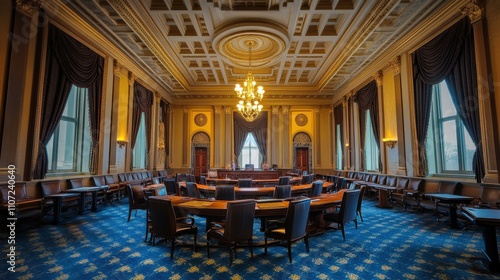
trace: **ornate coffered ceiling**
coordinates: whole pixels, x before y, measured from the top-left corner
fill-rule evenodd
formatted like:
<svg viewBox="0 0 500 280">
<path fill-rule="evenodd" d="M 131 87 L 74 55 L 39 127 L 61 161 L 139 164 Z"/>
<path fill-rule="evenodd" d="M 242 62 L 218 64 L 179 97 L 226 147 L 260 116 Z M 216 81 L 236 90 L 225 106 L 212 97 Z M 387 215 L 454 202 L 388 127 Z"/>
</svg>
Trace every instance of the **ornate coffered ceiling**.
<svg viewBox="0 0 500 280">
<path fill-rule="evenodd" d="M 244 79 L 248 69 L 249 52 L 247 42 L 251 41 L 256 45 L 252 47 L 252 70 L 259 85 L 263 85 L 266 90 L 265 100 L 302 99 L 328 100 L 355 76 L 413 27 L 431 14 L 444 0 L 281 0 L 256 0 L 250 1 L 226 0 L 64 0 L 66 5 L 122 49 L 157 80 L 171 95 L 174 102 L 193 99 L 234 98 L 234 85 Z"/>
</svg>

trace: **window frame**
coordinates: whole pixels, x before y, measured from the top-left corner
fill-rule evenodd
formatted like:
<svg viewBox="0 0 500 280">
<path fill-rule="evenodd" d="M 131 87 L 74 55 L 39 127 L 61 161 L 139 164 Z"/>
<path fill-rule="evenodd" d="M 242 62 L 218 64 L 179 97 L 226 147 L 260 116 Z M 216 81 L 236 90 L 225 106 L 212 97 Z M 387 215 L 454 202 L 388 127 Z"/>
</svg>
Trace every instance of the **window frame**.
<svg viewBox="0 0 500 280">
<path fill-rule="evenodd" d="M 90 150 L 85 151 L 85 142 L 90 143 L 90 129 L 88 122 L 89 107 L 88 94 L 88 89 L 78 87 L 72 84 L 63 114 L 68 110 L 68 102 L 70 102 L 72 98 L 75 98 L 75 108 L 74 117 L 68 116 L 70 114 L 62 115 L 56 128 L 49 141 L 52 145 L 51 149 L 51 155 L 48 155 L 48 163 L 47 176 L 55 176 L 73 174 L 89 174 L 88 163 L 87 163 L 86 169 L 84 160 L 89 158 Z M 61 129 L 61 122 L 71 123 L 74 124 L 74 135 L 73 133 L 74 145 L 70 152 L 74 155 L 72 161 L 72 168 L 60 169 L 58 168 L 59 144 Z M 88 133 L 85 133 L 85 128 L 89 129 Z M 85 153 L 87 153 L 87 157 L 84 157 Z M 49 149 L 47 149 L 47 153 L 49 153 Z M 74 97 L 71 96 L 73 93 Z"/>
</svg>

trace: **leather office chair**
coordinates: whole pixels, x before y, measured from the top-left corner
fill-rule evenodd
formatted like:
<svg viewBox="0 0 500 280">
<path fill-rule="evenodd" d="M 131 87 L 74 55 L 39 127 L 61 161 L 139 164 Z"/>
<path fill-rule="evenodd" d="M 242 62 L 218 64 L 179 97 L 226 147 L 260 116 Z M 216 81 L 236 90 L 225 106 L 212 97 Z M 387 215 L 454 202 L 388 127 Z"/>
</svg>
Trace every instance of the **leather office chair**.
<svg viewBox="0 0 500 280">
<path fill-rule="evenodd" d="M 196 179 L 195 175 L 191 174 L 186 174 L 186 182 L 195 182 L 196 184 Z"/>
<path fill-rule="evenodd" d="M 274 190 L 273 197 L 274 198 L 284 199 L 289 198 L 292 196 L 292 186 L 290 185 L 276 185 Z"/>
<path fill-rule="evenodd" d="M 200 198 L 200 193 L 195 182 L 186 182 L 186 186 L 187 194 L 188 197 L 196 198 Z"/>
<path fill-rule="evenodd" d="M 416 207 L 420 208 L 421 192 L 422 192 L 423 180 L 414 178 L 410 178 L 408 182 L 408 186 L 407 189 L 403 190 L 404 194 L 403 199 L 403 205 L 405 210 L 406 210 L 408 206 Z"/>
<path fill-rule="evenodd" d="M 121 184 L 115 181 L 115 180 L 113 175 L 104 175 L 105 179 L 105 183 L 111 188 L 118 188 L 118 198 L 120 199 L 124 196 L 126 195 L 126 184 Z"/>
<path fill-rule="evenodd" d="M 120 189 L 118 184 L 112 184 L 108 185 L 106 182 L 106 179 L 104 175 L 100 175 L 98 176 L 93 176 L 92 179 L 94 186 L 104 186 L 106 185 L 110 188 L 104 192 L 106 196 L 106 200 L 109 201 L 116 199 L 118 200 L 120 197 Z"/>
<path fill-rule="evenodd" d="M 289 185 L 290 183 L 291 177 L 289 176 L 280 176 L 278 181 L 278 185 Z"/>
<path fill-rule="evenodd" d="M 239 178 L 238 181 L 238 187 L 241 188 L 251 188 L 253 182 L 251 178 L 247 179 Z"/>
<path fill-rule="evenodd" d="M 364 194 L 366 190 L 366 188 L 365 186 L 361 186 L 359 190 L 360 190 L 360 192 L 357 205 L 357 217 L 359 217 L 360 218 L 363 223 L 364 221 L 362 215 L 362 203 Z"/>
<path fill-rule="evenodd" d="M 482 208 L 486 208 L 499 209 L 500 207 L 500 189 L 495 185 L 481 184 L 480 189 L 481 187 L 481 194 L 479 198 L 479 201 L 475 207 Z"/>
<path fill-rule="evenodd" d="M 198 229 L 194 223 L 194 218 L 190 217 L 176 217 L 174 209 L 171 200 L 158 198 L 159 197 L 149 197 L 148 202 L 148 206 L 151 223 L 152 244 L 154 247 L 156 238 L 163 238 L 170 241 L 171 250 L 170 253 L 170 258 L 173 258 L 176 237 L 184 235 L 193 235 L 194 251 L 196 252 L 197 248 L 196 246 Z"/>
<path fill-rule="evenodd" d="M 43 210 L 43 198 L 35 198 L 28 196 L 25 182 L 17 182 L 13 186 L 4 181 L 0 185 L 0 236 L 7 238 L 8 237 L 7 218 L 12 217 L 9 212 L 14 211 L 19 223 L 22 220 L 31 220 L 36 221 L 37 224 L 40 224 L 42 220 Z M 11 204 L 13 201 L 12 196 L 15 196 L 14 204 Z M 14 206 L 14 210 L 10 207 Z"/>
<path fill-rule="evenodd" d="M 55 204 L 53 199 L 44 199 L 44 208 L 48 208 L 48 209 L 52 208 L 54 216 L 56 211 L 59 211 L 60 215 L 61 211 L 73 208 L 76 209 L 76 213 L 78 213 L 79 206 L 79 200 L 80 194 L 74 193 L 66 193 L 64 197 L 60 198 L 60 202 L 59 209 L 54 209 Z M 54 180 L 52 181 L 46 181 L 40 182 L 41 192 L 44 198 L 50 195 L 63 193 L 60 180 Z"/>
<path fill-rule="evenodd" d="M 268 242 L 267 243 L 268 238 L 286 241 L 286 243 L 288 250 L 288 255 L 290 263 L 292 262 L 291 246 L 293 242 L 303 239 L 306 247 L 306 252 L 309 252 L 309 246 L 307 230 L 308 219 L 311 199 L 309 198 L 304 198 L 302 199 L 294 200 L 290 201 L 287 213 L 284 221 L 270 221 L 265 232 L 265 254 L 267 254 Z"/>
<path fill-rule="evenodd" d="M 318 181 L 314 181 L 312 184 L 311 190 L 310 197 L 314 197 L 319 196 L 322 194 L 323 185 L 323 181 L 317 180 Z"/>
<path fill-rule="evenodd" d="M 164 178 L 163 182 L 166 187 L 167 194 L 172 195 L 180 195 L 180 193 L 176 187 L 175 178 Z"/>
<path fill-rule="evenodd" d="M 229 249 L 230 262 L 230 266 L 232 266 L 233 260 L 233 250 L 236 258 L 236 251 L 238 243 L 245 242 L 249 243 L 251 252 L 251 256 L 253 259 L 253 247 L 252 240 L 256 201 L 254 200 L 248 199 L 246 200 L 241 200 L 229 201 L 227 204 L 227 210 L 225 219 L 225 223 L 221 226 L 217 226 L 215 225 L 207 231 L 207 254 L 210 259 L 210 243 L 211 239 L 215 239 L 219 240 L 221 244 L 227 245 Z"/>
<path fill-rule="evenodd" d="M 146 201 L 143 190 L 145 186 L 141 185 L 134 185 L 128 184 L 127 187 L 127 194 L 129 201 L 128 222 L 130 221 L 131 214 L 134 209 L 135 211 L 135 215 L 137 215 L 137 210 L 146 210 L 147 206 Z"/>
<path fill-rule="evenodd" d="M 215 195 L 215 199 L 218 200 L 235 200 L 235 191 L 234 186 L 216 186 Z"/>
<path fill-rule="evenodd" d="M 341 204 L 340 211 L 335 211 L 324 215 L 324 219 L 327 221 L 331 221 L 337 223 L 337 227 L 341 227 L 343 237 L 345 241 L 345 224 L 354 221 L 357 230 L 357 208 L 360 191 L 359 189 L 355 190 L 349 190 L 344 192 Z"/>
<path fill-rule="evenodd" d="M 203 176 L 203 175 L 199 177 L 199 183 L 203 185 L 207 185 L 206 176 Z"/>
</svg>

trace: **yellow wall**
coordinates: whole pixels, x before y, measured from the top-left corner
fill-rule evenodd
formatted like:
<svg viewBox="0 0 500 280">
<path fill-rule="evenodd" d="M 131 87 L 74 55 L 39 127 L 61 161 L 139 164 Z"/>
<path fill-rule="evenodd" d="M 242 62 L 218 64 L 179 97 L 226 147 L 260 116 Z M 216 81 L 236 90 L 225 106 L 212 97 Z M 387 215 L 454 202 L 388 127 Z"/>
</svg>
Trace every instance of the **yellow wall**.
<svg viewBox="0 0 500 280">
<path fill-rule="evenodd" d="M 382 95 L 384 112 L 384 131 L 382 131 L 382 138 L 397 139 L 397 130 L 396 107 L 396 102 L 394 78 L 394 73 L 391 67 L 383 71 L 383 91 Z"/>
<path fill-rule="evenodd" d="M 293 138 L 296 134 L 300 132 L 304 132 L 308 134 L 311 138 L 311 139 L 314 143 L 314 114 L 312 110 L 302 110 L 298 111 L 292 111 L 291 114 L 291 118 L 290 122 L 291 124 L 290 143 L 293 143 Z M 308 119 L 307 123 L 303 126 L 299 126 L 296 122 L 296 117 L 300 114 L 304 114 L 307 118 Z"/>
<path fill-rule="evenodd" d="M 492 0 L 487 0 L 485 7 L 487 22 L 487 36 L 489 43 L 488 47 L 490 52 L 490 62 L 491 70 L 492 74 L 490 82 L 490 86 L 493 86 L 493 90 L 495 94 L 494 108 L 500 108 L 500 27 L 500 19 L 499 15 L 500 11 L 500 1 Z M 493 110 L 493 114 L 497 115 L 492 117 L 496 119 L 497 124 L 500 124 L 500 110 Z M 499 130 L 496 130 L 497 135 L 496 139 L 500 139 L 500 134 Z M 497 144 L 497 158 L 500 152 L 498 149 L 498 141 Z"/>
</svg>

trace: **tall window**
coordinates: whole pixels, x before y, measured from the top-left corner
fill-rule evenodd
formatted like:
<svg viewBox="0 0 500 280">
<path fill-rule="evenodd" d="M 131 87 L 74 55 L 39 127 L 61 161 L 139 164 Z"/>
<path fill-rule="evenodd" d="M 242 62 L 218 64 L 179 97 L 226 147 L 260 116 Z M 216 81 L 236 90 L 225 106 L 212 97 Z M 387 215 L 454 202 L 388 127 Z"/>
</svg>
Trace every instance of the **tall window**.
<svg viewBox="0 0 500 280">
<path fill-rule="evenodd" d="M 342 125 L 338 124 L 336 126 L 336 165 L 337 169 L 343 169 L 342 158 L 343 160 L 343 149 L 341 135 L 341 126 Z"/>
<path fill-rule="evenodd" d="M 373 132 L 372 123 L 369 111 L 368 109 L 366 112 L 366 125 L 365 148 L 365 152 L 366 170 L 371 171 L 379 171 L 379 149 Z"/>
<path fill-rule="evenodd" d="M 259 167 L 262 159 L 262 157 L 256 143 L 253 133 L 248 133 L 241 153 L 239 158 L 240 164 L 238 165 L 243 166 L 245 166 L 245 164 L 252 164 L 256 167 Z"/>
<path fill-rule="evenodd" d="M 145 113 L 143 112 L 142 111 L 140 119 L 141 118 L 139 127 L 135 144 L 133 151 L 133 169 L 145 169 L 146 167 L 146 145 L 145 122 Z"/>
<path fill-rule="evenodd" d="M 472 161 L 475 150 L 475 146 L 470 136 L 457 113 L 445 80 L 433 87 L 433 95 L 429 128 L 426 143 L 427 153 L 430 173 L 439 174 L 453 173 L 472 174 Z"/>
<path fill-rule="evenodd" d="M 88 116 L 88 89 L 72 86 L 68 98 L 66 105 L 58 125 L 53 134 L 46 147 L 47 151 L 49 165 L 48 170 L 49 173 L 75 172 L 89 172 L 90 134 Z"/>
</svg>

